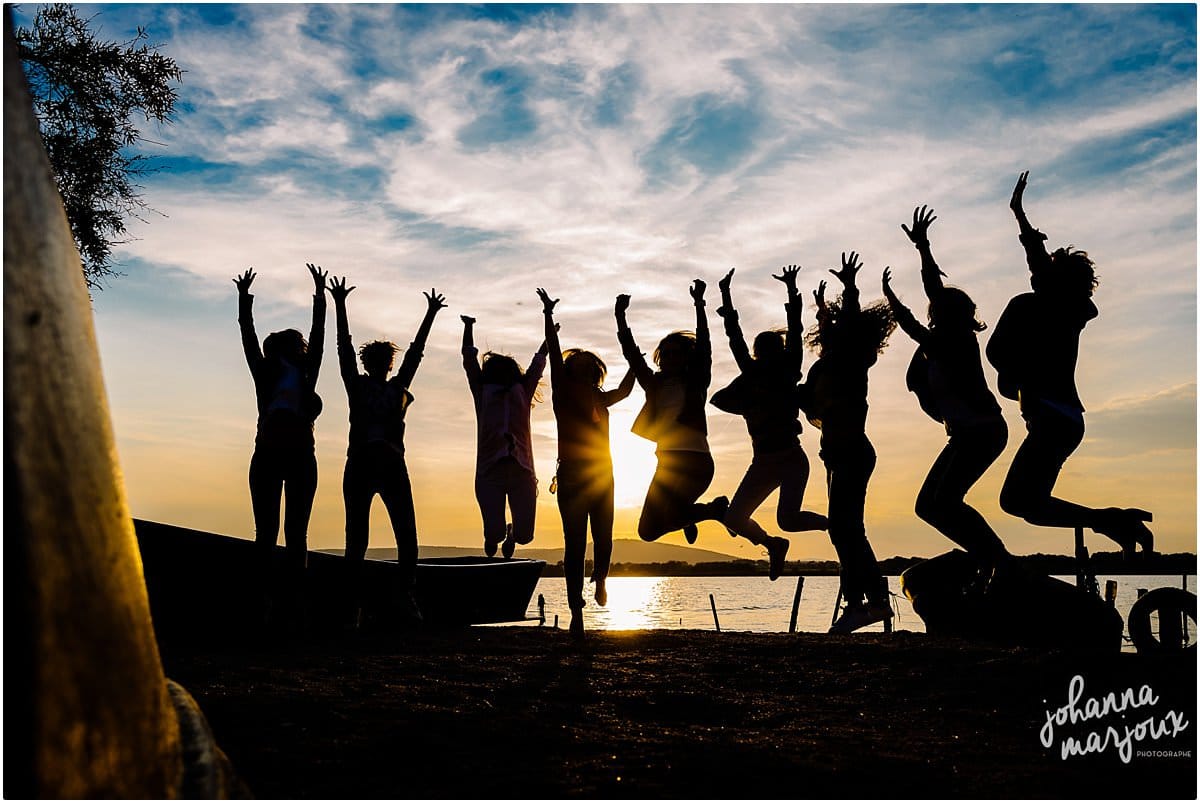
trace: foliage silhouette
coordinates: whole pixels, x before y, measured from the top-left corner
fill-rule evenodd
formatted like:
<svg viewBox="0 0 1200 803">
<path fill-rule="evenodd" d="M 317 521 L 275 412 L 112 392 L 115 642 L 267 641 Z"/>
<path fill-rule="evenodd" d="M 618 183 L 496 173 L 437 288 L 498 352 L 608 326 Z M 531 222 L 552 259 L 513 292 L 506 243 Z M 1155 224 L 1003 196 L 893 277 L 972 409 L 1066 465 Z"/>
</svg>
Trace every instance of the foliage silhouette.
<svg viewBox="0 0 1200 803">
<path fill-rule="evenodd" d="M 152 210 L 141 197 L 138 179 L 157 170 L 135 147 L 146 139 L 134 118 L 138 114 L 161 125 L 170 123 L 177 97 L 175 85 L 183 75 L 175 61 L 147 42 L 149 34 L 140 26 L 132 39 L 124 42 L 103 41 L 90 29 L 93 18 L 83 19 L 72 5 L 48 5 L 39 9 L 30 28 L 16 28 L 17 49 L 28 81 L 43 141 L 81 258 L 81 265 L 89 290 L 102 288 L 104 279 L 119 274 L 112 268 L 111 247 L 128 241 L 126 221 Z"/>
</svg>

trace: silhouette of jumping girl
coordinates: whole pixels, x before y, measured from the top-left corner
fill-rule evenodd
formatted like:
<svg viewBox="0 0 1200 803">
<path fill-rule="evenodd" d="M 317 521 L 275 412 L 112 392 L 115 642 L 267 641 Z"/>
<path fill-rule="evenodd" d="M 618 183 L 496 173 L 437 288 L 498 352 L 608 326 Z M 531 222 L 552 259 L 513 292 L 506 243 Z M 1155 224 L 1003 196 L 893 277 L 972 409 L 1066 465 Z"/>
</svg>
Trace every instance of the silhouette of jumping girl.
<svg viewBox="0 0 1200 803">
<path fill-rule="evenodd" d="M 985 575 L 1009 557 L 1004 545 L 980 513 L 965 502 L 965 495 L 1004 450 L 1008 430 L 1000 409 L 984 378 L 977 334 L 987 326 L 976 319 L 976 305 L 962 289 L 944 286 L 940 269 L 931 252 L 928 229 L 937 216 L 924 205 L 913 212 L 912 228 L 900 225 L 921 255 L 921 279 L 928 299 L 928 327 L 922 325 L 893 292 L 889 268 L 883 272 L 883 290 L 898 326 L 919 345 L 909 368 L 908 383 L 929 416 L 944 424 L 949 440 L 928 473 L 916 500 L 916 514 L 975 558 Z"/>
<path fill-rule="evenodd" d="M 346 277 L 331 280 L 330 292 L 335 304 L 339 365 L 349 404 L 349 443 L 343 481 L 343 492 L 346 514 L 346 558 L 349 593 L 355 595 L 369 540 L 369 514 L 374 495 L 379 494 L 386 507 L 395 536 L 400 577 L 397 602 L 399 615 L 413 621 L 422 618 L 411 593 L 418 551 L 414 503 L 404 450 L 405 413 L 414 398 L 409 389 L 420 363 L 432 324 L 438 311 L 446 306 L 444 297 L 434 290 L 424 293 L 427 303 L 426 313 L 395 375 L 388 379 L 398 347 L 390 341 L 371 341 L 358 351 L 365 373 L 358 372 L 347 316 L 346 297 L 355 287 L 347 287 Z"/>
<path fill-rule="evenodd" d="M 498 543 L 505 558 L 512 558 L 516 544 L 528 544 L 533 540 L 536 510 L 537 483 L 532 450 L 530 421 L 532 405 L 540 400 L 538 386 L 545 368 L 547 344 L 543 341 L 524 373 L 512 357 L 492 352 L 484 353 L 481 364 L 473 339 L 474 318 L 463 315 L 462 360 L 474 403 L 477 422 L 477 453 L 475 491 L 483 522 L 485 555 L 495 556 Z M 512 516 L 512 524 L 506 524 L 506 500 Z"/>
<path fill-rule="evenodd" d="M 743 417 L 752 441 L 753 458 L 729 505 L 724 524 L 730 532 L 768 549 L 770 580 L 780 576 L 790 543 L 787 538 L 769 535 L 751 516 L 773 491 L 780 489 L 776 520 L 782 530 L 792 532 L 828 529 L 826 516 L 801 509 L 810 470 L 809 461 L 799 442 L 799 383 L 802 373 L 803 351 L 802 303 L 795 284 L 800 267 L 793 264 L 772 277 L 784 283 L 787 290 L 786 314 L 787 330 L 765 330 L 754 338 L 753 355 L 748 349 L 731 296 L 732 268 L 719 283 L 723 303 L 716 312 L 723 318 L 725 331 L 740 375 L 727 387 L 714 394 L 711 401 L 717 408 Z"/>
<path fill-rule="evenodd" d="M 1087 527 L 1112 539 L 1131 557 L 1140 545 L 1142 552 L 1153 552 L 1153 535 L 1144 522 L 1152 520 L 1150 512 L 1134 508 L 1091 508 L 1055 497 L 1052 492 L 1065 461 L 1083 441 L 1084 410 L 1075 385 L 1075 372 L 1080 334 L 1087 323 L 1099 314 L 1091 298 L 1098 281 L 1088 254 L 1068 246 L 1047 254 L 1044 234 L 1031 225 L 1023 208 L 1023 194 L 1028 182 L 1028 170 L 1019 176 L 1009 204 L 1016 217 L 1031 276 L 1032 292 L 1015 296 L 1007 305 L 986 348 L 987 357 L 998 372 L 998 386 L 1003 397 L 1018 400 L 1028 433 L 1014 458 L 1001 492 L 1000 505 L 1006 512 L 1039 526 Z"/>
<path fill-rule="evenodd" d="M 826 304 L 824 296 L 826 283 L 822 281 L 814 294 L 817 305 L 817 321 L 806 336 L 806 342 L 820 357 L 810 369 L 801 394 L 802 407 L 810 422 L 822 430 L 820 455 L 826 468 L 828 495 L 828 532 L 841 564 L 841 592 L 846 605 L 829 632 L 846 633 L 892 617 L 887 585 L 865 533 L 864 515 L 867 484 L 876 464 L 876 453 L 866 434 L 868 372 L 878 359 L 895 325 L 885 300 L 862 308 L 854 278 L 861 267 L 856 252 L 842 253 L 842 269 L 829 271 L 844 284 L 840 299 Z"/>
<path fill-rule="evenodd" d="M 596 354 L 582 349 L 561 350 L 553 310 L 559 299 L 551 299 L 545 289 L 538 288 L 537 293 L 543 304 L 546 342 L 549 350 L 552 397 L 558 433 L 557 500 L 564 531 L 564 564 L 568 603 L 571 613 L 570 632 L 577 636 L 583 633 L 583 592 L 587 533 L 590 520 L 594 552 L 593 582 L 595 601 L 603 607 L 607 603 L 606 580 L 611 559 L 614 511 L 614 480 L 609 438 L 609 408 L 629 396 L 635 380 L 633 370 L 628 371 L 616 389 L 609 391 L 602 390 L 608 367 Z"/>
<path fill-rule="evenodd" d="M 312 264 L 306 264 L 314 282 L 312 329 L 307 343 L 300 331 L 289 329 L 271 333 L 264 340 L 260 349 L 253 321 L 253 296 L 249 291 L 256 275 L 251 268 L 233 279 L 239 295 L 239 323 L 244 353 L 255 387 L 258 414 L 255 446 L 249 469 L 249 485 L 253 511 L 260 576 L 268 578 L 271 556 L 279 534 L 281 496 L 286 497 L 284 524 L 287 569 L 285 573 L 286 603 L 297 613 L 307 559 L 307 533 L 317 482 L 313 425 L 323 406 L 315 390 L 323 352 L 326 305 L 325 294 L 327 273 Z"/>
<path fill-rule="evenodd" d="M 696 522 L 704 520 L 723 521 L 729 501 L 724 495 L 701 505 L 696 500 L 708 487 L 714 475 L 714 466 L 707 439 L 707 426 L 704 407 L 711 378 L 711 342 L 704 309 L 705 282 L 696 278 L 690 289 L 696 312 L 696 332 L 676 331 L 661 340 L 652 357 L 659 371 L 650 368 L 635 342 L 626 320 L 630 295 L 617 295 L 615 308 L 618 336 L 624 356 L 646 395 L 646 402 L 633 423 L 632 432 L 656 443 L 657 466 L 644 503 L 638 526 L 639 537 L 652 542 L 668 532 L 683 529 L 687 543 L 694 543 L 697 536 Z"/>
</svg>

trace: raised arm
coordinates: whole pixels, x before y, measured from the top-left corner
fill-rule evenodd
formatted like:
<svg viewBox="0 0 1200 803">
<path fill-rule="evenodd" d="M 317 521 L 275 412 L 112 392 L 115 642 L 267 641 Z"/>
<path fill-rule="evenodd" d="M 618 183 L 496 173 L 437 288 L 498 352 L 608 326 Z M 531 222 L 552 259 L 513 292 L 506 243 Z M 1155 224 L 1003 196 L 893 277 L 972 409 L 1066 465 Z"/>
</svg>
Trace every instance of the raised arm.
<svg viewBox="0 0 1200 803">
<path fill-rule="evenodd" d="M 856 274 L 862 267 L 857 252 L 850 251 L 848 256 L 846 252 L 841 253 L 841 270 L 830 269 L 830 273 L 839 279 L 843 286 L 843 291 L 841 295 L 841 314 L 846 315 L 857 314 L 860 310 L 859 292 L 855 283 Z"/>
<path fill-rule="evenodd" d="M 921 256 L 921 276 L 926 295 L 931 300 L 945 288 L 941 278 L 946 275 L 941 271 L 932 254 L 928 234 L 929 225 L 938 217 L 926 205 L 914 209 L 911 229 L 904 224 L 900 225 Z"/>
<path fill-rule="evenodd" d="M 744 372 L 751 370 L 753 361 L 741 328 L 738 314 L 734 306 L 731 295 L 731 282 L 735 271 L 732 267 L 729 272 L 717 283 L 721 293 L 721 306 L 717 309 L 717 313 L 723 320 L 725 332 L 738 369 Z"/>
<path fill-rule="evenodd" d="M 358 375 L 354 349 L 349 330 L 346 303 L 346 297 L 356 287 L 347 285 L 346 277 L 340 278 L 332 277 L 329 284 L 329 292 L 334 301 L 336 326 L 336 340 L 340 374 L 348 391 Z"/>
<path fill-rule="evenodd" d="M 692 364 L 689 370 L 703 372 L 702 382 L 706 387 L 711 381 L 711 370 L 712 356 L 711 339 L 706 316 L 704 295 L 706 288 L 706 283 L 700 279 L 695 279 L 689 289 L 694 304 L 696 316 L 696 347 L 692 357 Z"/>
<path fill-rule="evenodd" d="M 478 351 L 474 344 L 473 337 L 473 327 L 476 322 L 475 318 L 461 314 L 460 319 L 464 325 L 461 351 L 464 370 L 466 374 L 469 387 L 473 394 L 477 394 L 482 385 L 481 370 L 478 358 Z"/>
<path fill-rule="evenodd" d="M 327 305 L 325 297 L 326 283 L 328 276 L 328 271 L 322 271 L 320 266 L 316 266 L 311 263 L 305 263 L 314 281 L 313 314 L 312 326 L 308 343 L 307 358 L 310 374 L 315 385 L 323 356 Z"/>
<path fill-rule="evenodd" d="M 412 382 L 423 355 L 423 351 L 434 319 L 438 311 L 446 307 L 445 297 L 437 293 L 434 287 L 429 292 L 424 294 L 427 301 L 427 309 L 419 328 L 405 355 L 400 367 L 395 377 L 403 387 L 408 388 Z"/>
<path fill-rule="evenodd" d="M 1010 201 L 1010 206 L 1018 222 L 1020 233 L 1020 240 L 1026 253 L 1027 263 L 1032 274 L 1050 268 L 1050 258 L 1045 247 L 1046 235 L 1032 226 L 1027 217 L 1023 207 L 1023 194 L 1027 185 L 1029 171 L 1024 171 L 1019 177 L 1012 194 Z"/>
<path fill-rule="evenodd" d="M 621 346 L 623 355 L 628 363 L 638 382 L 645 389 L 649 387 L 653 379 L 654 372 L 647 363 L 644 356 L 638 348 L 626 319 L 626 314 L 631 300 L 629 295 L 621 294 L 616 297 L 614 310 L 617 326 L 618 340 Z"/>
<path fill-rule="evenodd" d="M 785 308 L 787 327 L 787 335 L 785 341 L 785 350 L 790 356 L 797 371 L 802 367 L 803 351 L 803 327 L 802 312 L 803 308 L 797 285 L 797 278 L 801 265 L 789 265 L 784 267 L 779 275 L 772 275 L 773 278 L 784 283 L 787 291 L 787 300 L 785 304 Z"/>
<path fill-rule="evenodd" d="M 249 289 L 256 275 L 251 267 L 242 274 L 232 279 L 238 291 L 239 310 L 238 319 L 244 353 L 250 371 L 253 375 L 264 359 L 254 326 L 252 313 L 253 297 Z"/>
<path fill-rule="evenodd" d="M 523 379 L 523 384 L 528 395 L 532 397 L 544 373 L 547 361 L 548 344 L 545 338 L 535 353 L 526 369 Z"/>
<path fill-rule="evenodd" d="M 558 298 L 551 298 L 544 288 L 540 287 L 537 290 L 538 297 L 542 302 L 542 316 L 545 320 L 546 328 L 546 349 L 550 359 L 550 381 L 555 382 L 562 374 L 563 367 L 562 348 L 558 341 L 558 325 L 554 321 L 554 308 L 558 303 Z"/>
<path fill-rule="evenodd" d="M 891 308 L 897 324 L 915 341 L 924 344 L 929 335 L 929 330 L 918 322 L 914 315 L 899 299 L 894 292 L 890 284 L 891 278 L 890 267 L 885 267 L 882 278 L 883 292 Z"/>
<path fill-rule="evenodd" d="M 632 370 L 628 370 L 620 382 L 617 388 L 609 391 L 602 391 L 600 394 L 602 402 L 605 407 L 610 407 L 618 403 L 628 397 L 632 391 L 636 378 Z"/>
</svg>

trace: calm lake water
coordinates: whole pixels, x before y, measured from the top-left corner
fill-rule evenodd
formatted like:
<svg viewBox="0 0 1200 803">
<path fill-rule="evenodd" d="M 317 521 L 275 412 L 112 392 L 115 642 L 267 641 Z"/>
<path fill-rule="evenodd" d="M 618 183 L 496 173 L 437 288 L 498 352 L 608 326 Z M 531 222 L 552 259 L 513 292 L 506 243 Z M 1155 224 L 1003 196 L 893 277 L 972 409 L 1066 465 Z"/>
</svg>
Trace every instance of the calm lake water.
<svg viewBox="0 0 1200 803">
<path fill-rule="evenodd" d="M 584 618 L 589 629 L 713 629 L 714 623 L 708 595 L 713 594 L 722 631 L 787 632 L 797 577 L 787 575 L 774 582 L 763 576 L 751 577 L 616 577 L 608 579 L 608 606 L 599 607 L 589 596 Z M 806 576 L 796 626 L 801 631 L 826 632 L 831 622 L 838 589 L 837 576 Z M 1117 608 L 1124 618 L 1137 598 L 1137 590 L 1181 585 L 1181 576 L 1148 575 L 1098 576 L 1102 591 L 1108 578 L 1118 581 Z M 552 624 L 557 614 L 560 627 L 566 628 L 570 617 L 563 578 L 541 578 L 530 605 L 529 616 L 537 616 L 537 594 L 545 598 L 547 624 Z M 897 596 L 892 599 L 898 614 L 894 628 L 924 633 L 923 621 L 914 613 L 910 602 L 900 594 L 899 577 L 889 577 L 890 588 Z M 1196 576 L 1187 577 L 1187 589 L 1196 592 Z M 864 632 L 882 632 L 882 623 L 866 628 Z M 590 595 L 593 586 L 587 584 L 584 593 Z M 1073 577 L 1060 578 L 1073 583 Z"/>
</svg>

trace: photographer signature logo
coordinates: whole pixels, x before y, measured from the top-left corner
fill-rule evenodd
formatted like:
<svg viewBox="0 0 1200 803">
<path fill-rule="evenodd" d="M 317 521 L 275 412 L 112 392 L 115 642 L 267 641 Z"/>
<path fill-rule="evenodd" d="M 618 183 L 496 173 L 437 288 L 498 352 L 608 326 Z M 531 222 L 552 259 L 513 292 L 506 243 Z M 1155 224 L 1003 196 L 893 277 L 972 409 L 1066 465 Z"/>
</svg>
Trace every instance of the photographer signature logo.
<svg viewBox="0 0 1200 803">
<path fill-rule="evenodd" d="M 1190 724 L 1184 717 L 1184 712 L 1169 710 L 1163 715 L 1138 710 L 1158 705 L 1159 698 L 1148 684 L 1135 691 L 1131 686 L 1120 693 L 1111 692 L 1100 697 L 1084 697 L 1084 678 L 1076 674 L 1070 681 L 1066 704 L 1056 709 L 1046 709 L 1046 722 L 1040 729 L 1040 743 L 1048 749 L 1053 747 L 1059 735 L 1062 761 L 1069 757 L 1103 753 L 1113 747 L 1123 763 L 1130 763 L 1136 745 L 1145 741 L 1172 738 L 1187 729 Z M 1076 735 L 1057 734 L 1056 729 L 1087 723 Z"/>
</svg>

